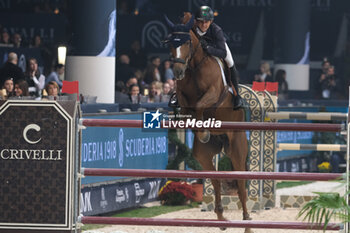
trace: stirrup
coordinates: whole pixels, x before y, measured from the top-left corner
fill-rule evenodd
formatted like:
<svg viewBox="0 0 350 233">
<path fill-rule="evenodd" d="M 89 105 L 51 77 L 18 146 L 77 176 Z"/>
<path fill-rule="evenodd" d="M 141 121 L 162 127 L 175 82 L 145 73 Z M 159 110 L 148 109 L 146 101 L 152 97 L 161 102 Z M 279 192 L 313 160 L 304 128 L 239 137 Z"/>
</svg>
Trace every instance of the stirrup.
<svg viewBox="0 0 350 233">
<path fill-rule="evenodd" d="M 244 107 L 243 101 L 242 100 L 240 96 L 236 96 L 234 97 L 232 103 L 233 101 L 233 109 L 236 110 L 237 110 Z M 235 99 L 239 98 L 238 99 L 238 100 Z"/>
</svg>

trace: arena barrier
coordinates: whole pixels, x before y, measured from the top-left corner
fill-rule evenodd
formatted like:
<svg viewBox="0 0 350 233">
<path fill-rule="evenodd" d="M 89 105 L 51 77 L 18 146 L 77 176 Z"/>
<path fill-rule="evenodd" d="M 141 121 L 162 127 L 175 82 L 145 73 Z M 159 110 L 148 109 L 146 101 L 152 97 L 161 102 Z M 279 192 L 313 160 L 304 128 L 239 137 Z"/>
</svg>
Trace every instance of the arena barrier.
<svg viewBox="0 0 350 233">
<path fill-rule="evenodd" d="M 217 128 L 212 127 L 208 129 L 215 130 L 221 130 L 225 129 L 230 130 L 269 130 L 277 131 L 275 130 L 284 131 L 304 131 L 327 132 L 339 132 L 345 130 L 345 125 L 339 124 L 333 124 L 311 123 L 275 123 L 253 122 L 222 122 L 221 127 Z M 120 127 L 143 128 L 143 120 L 134 120 L 100 119 L 81 119 L 80 121 L 81 125 L 85 126 L 94 127 Z M 198 128 L 196 125 L 193 127 L 188 127 L 188 129 L 204 129 L 202 127 Z M 174 129 L 178 128 L 180 129 L 183 127 L 175 126 L 177 127 L 169 126 L 168 129 Z M 168 125 L 167 123 L 164 124 Z"/>
<path fill-rule="evenodd" d="M 326 181 L 338 179 L 341 179 L 343 174 L 339 173 L 303 173 L 281 172 L 260 172 L 238 171 L 192 171 L 170 170 L 139 169 L 110 169 L 88 168 L 82 168 L 81 171 L 82 175 L 87 176 L 103 176 L 136 177 L 147 177 L 170 178 L 199 178 L 222 179 L 242 179 L 271 180 L 295 180 L 318 181 Z"/>
<path fill-rule="evenodd" d="M 328 112 L 321 112 L 315 113 L 309 112 L 311 113 L 297 112 L 287 112 L 281 111 L 283 112 L 268 112 L 266 113 L 266 117 L 274 120 L 291 119 L 315 120 L 322 121 L 346 121 L 347 119 L 347 115 L 346 113 Z"/>
<path fill-rule="evenodd" d="M 133 169 L 109 169 L 83 168 L 81 170 L 83 176 L 114 176 L 137 177 L 160 177 L 183 178 L 194 178 L 239 179 L 263 179 L 286 180 L 332 180 L 341 178 L 343 174 L 325 173 L 289 173 L 255 172 L 231 172 L 209 171 L 187 171 L 165 170 Z M 104 224 L 127 225 L 141 225 L 164 226 L 213 227 L 219 227 L 223 228 L 227 227 L 236 228 L 259 228 L 282 229 L 300 229 L 309 230 L 316 229 L 321 230 L 324 226 L 298 222 L 273 222 L 245 220 L 243 221 L 227 221 L 200 219 L 168 219 L 146 218 L 131 218 L 109 217 L 87 217 L 81 216 L 79 219 L 80 223 L 87 224 Z M 327 226 L 326 230 L 341 230 L 340 225 L 332 223 Z"/>
<path fill-rule="evenodd" d="M 278 143 L 277 145 L 277 149 L 280 150 L 304 150 L 323 151 L 340 151 L 345 152 L 347 151 L 347 147 L 346 145 L 334 144 L 306 144 L 286 143 Z"/>
<path fill-rule="evenodd" d="M 283 229 L 306 230 L 323 230 L 324 225 L 318 225 L 306 223 L 298 222 L 274 222 L 264 221 L 242 220 L 238 220 L 234 221 L 230 220 L 222 221 L 223 220 L 200 219 L 176 219 L 154 218 L 137 218 L 115 217 L 80 217 L 80 222 L 84 224 L 104 224 L 123 225 L 164 226 L 175 226 L 198 227 L 209 227 L 232 228 L 254 228 L 277 229 Z M 341 226 L 339 224 L 329 223 L 325 229 L 328 230 L 340 230 Z"/>
</svg>

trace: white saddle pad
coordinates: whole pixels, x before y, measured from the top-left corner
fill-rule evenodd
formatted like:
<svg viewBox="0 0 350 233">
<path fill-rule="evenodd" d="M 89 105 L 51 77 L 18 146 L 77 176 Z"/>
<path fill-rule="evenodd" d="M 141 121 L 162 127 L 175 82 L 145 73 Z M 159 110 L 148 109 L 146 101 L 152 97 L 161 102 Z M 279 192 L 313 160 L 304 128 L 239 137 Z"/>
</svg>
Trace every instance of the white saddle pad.
<svg viewBox="0 0 350 233">
<path fill-rule="evenodd" d="M 223 68 L 224 66 L 222 62 L 219 58 L 214 56 L 215 59 L 219 65 L 221 73 L 222 80 L 225 87 L 228 86 L 229 93 L 230 91 L 232 95 L 233 93 L 233 91 L 231 87 L 229 86 L 228 85 L 226 81 L 225 74 Z"/>
</svg>

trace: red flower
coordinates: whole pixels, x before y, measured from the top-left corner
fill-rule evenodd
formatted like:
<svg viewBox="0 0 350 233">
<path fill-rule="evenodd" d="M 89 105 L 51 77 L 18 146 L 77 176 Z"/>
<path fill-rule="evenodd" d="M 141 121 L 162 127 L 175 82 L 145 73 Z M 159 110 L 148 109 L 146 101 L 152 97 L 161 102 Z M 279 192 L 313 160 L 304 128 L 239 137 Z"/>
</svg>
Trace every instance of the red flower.
<svg viewBox="0 0 350 233">
<path fill-rule="evenodd" d="M 185 182 L 181 182 L 169 181 L 160 189 L 159 193 L 159 197 L 163 204 L 172 205 L 176 205 L 183 204 L 188 200 L 192 200 L 194 197 L 194 191 L 191 185 Z"/>
</svg>

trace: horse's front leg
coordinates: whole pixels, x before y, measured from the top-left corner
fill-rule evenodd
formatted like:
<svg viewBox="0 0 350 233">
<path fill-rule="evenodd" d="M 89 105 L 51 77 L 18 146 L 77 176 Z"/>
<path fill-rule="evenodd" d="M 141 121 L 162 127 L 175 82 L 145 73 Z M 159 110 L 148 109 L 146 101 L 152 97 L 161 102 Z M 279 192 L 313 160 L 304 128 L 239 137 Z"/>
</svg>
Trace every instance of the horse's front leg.
<svg viewBox="0 0 350 233">
<path fill-rule="evenodd" d="M 198 134 L 196 134 L 194 139 L 193 150 L 193 156 L 201 165 L 203 169 L 204 170 L 211 171 L 215 171 L 215 168 L 212 161 L 213 156 L 221 151 L 221 145 L 217 143 L 213 143 L 213 140 L 208 143 L 204 144 L 199 141 Z M 211 179 L 211 183 L 212 183 L 214 189 L 215 199 L 215 212 L 217 215 L 218 220 L 226 220 L 223 215 L 224 210 L 222 206 L 221 199 L 221 184 L 220 180 L 216 179 Z"/>
<path fill-rule="evenodd" d="M 201 143 L 207 143 L 210 139 L 210 133 L 208 129 L 203 129 L 205 130 L 197 130 L 196 135 L 197 133 L 198 138 Z M 203 117 L 203 115 L 204 109 L 196 109 L 195 116 L 196 120 L 204 120 Z"/>
<path fill-rule="evenodd" d="M 203 116 L 204 110 L 209 108 L 215 104 L 218 100 L 218 95 L 215 91 L 215 89 L 213 85 L 202 97 L 197 103 L 195 108 L 196 110 L 196 119 L 199 120 L 205 120 Z M 202 143 L 207 143 L 210 139 L 210 133 L 208 129 L 203 129 L 205 130 L 198 130 L 197 134 L 199 139 Z"/>
</svg>

